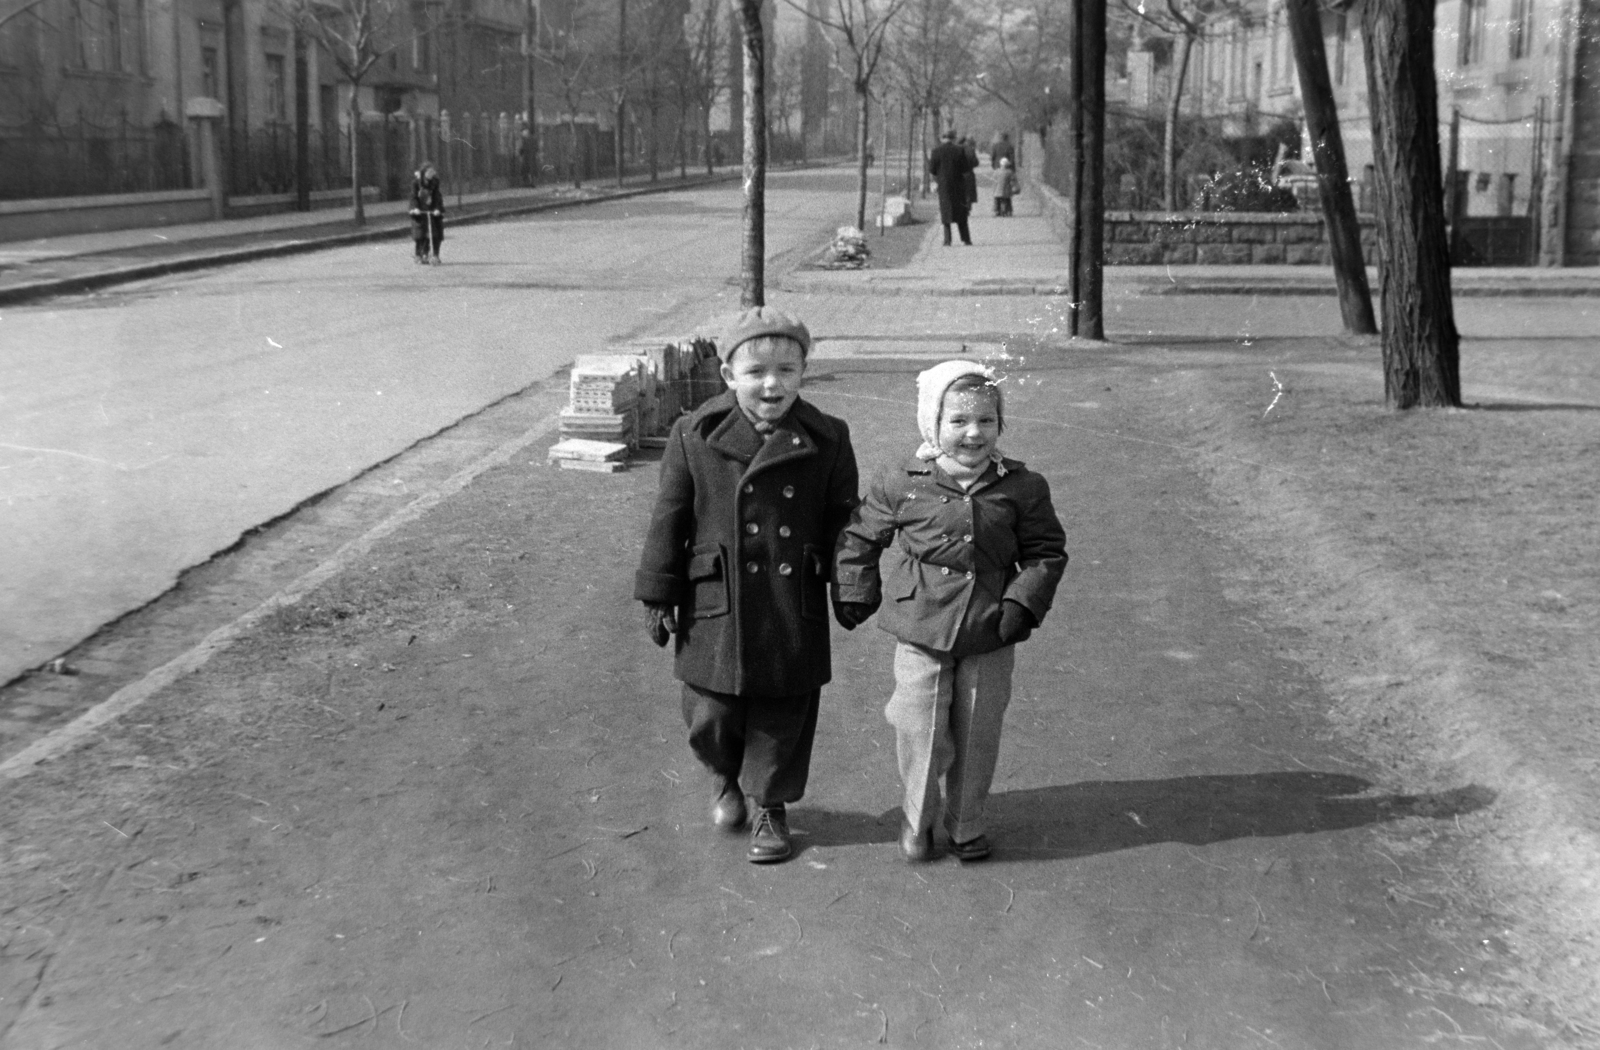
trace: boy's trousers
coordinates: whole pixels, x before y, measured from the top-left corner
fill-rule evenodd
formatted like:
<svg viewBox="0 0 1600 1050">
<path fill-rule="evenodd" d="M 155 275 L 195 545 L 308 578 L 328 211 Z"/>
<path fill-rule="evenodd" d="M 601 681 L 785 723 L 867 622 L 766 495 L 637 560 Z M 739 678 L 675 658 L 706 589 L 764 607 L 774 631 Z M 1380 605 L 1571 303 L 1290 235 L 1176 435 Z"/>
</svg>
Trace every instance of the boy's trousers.
<svg viewBox="0 0 1600 1050">
<path fill-rule="evenodd" d="M 896 689 L 884 713 L 897 732 L 897 754 L 904 791 L 903 809 L 907 822 L 920 832 L 930 828 L 940 806 L 940 775 L 946 780 L 944 826 L 953 842 L 968 842 L 985 832 L 984 810 L 996 766 L 1004 712 L 1010 701 L 1015 647 L 1010 645 L 983 655 L 960 657 L 899 641 L 894 658 Z"/>
<path fill-rule="evenodd" d="M 756 806 L 794 803 L 804 796 L 819 710 L 820 688 L 798 695 L 779 697 L 750 697 L 716 692 L 685 684 L 682 691 L 683 713 L 688 729 L 691 748 L 700 761 L 715 774 L 739 782 Z"/>
</svg>

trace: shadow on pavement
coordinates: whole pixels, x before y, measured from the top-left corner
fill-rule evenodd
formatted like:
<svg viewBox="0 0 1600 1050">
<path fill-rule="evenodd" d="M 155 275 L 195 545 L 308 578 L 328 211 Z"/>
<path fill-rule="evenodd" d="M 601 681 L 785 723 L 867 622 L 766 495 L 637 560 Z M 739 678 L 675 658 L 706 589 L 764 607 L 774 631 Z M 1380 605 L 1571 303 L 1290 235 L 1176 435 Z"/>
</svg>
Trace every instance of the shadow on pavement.
<svg viewBox="0 0 1600 1050">
<path fill-rule="evenodd" d="M 996 794 L 990 798 L 988 813 L 996 861 L 1085 856 L 1165 842 L 1203 845 L 1236 838 L 1281 836 L 1345 830 L 1415 816 L 1444 820 L 1488 807 L 1497 794 L 1480 784 L 1422 795 L 1366 794 L 1373 785 L 1361 778 L 1344 774 L 1290 771 L 1233 775 L 1205 775 L 1142 781 L 1092 781 Z M 899 825 L 899 807 L 878 815 L 798 807 L 792 810 L 791 823 L 806 832 L 805 846 L 824 847 L 896 841 Z"/>
</svg>

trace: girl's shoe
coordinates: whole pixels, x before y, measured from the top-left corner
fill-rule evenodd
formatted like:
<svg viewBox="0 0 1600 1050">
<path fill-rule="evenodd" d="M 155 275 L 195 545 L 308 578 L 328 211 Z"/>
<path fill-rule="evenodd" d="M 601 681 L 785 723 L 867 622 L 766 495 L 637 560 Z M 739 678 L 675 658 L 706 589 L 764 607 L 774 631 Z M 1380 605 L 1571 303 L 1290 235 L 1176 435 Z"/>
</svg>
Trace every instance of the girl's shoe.
<svg viewBox="0 0 1600 1050">
<path fill-rule="evenodd" d="M 918 831 L 902 818 L 899 846 L 903 857 L 909 863 L 925 863 L 933 858 L 932 832 L 931 828 Z"/>
<path fill-rule="evenodd" d="M 949 853 L 962 862 L 981 860 L 991 855 L 992 849 L 991 844 L 985 835 L 980 835 L 964 843 L 957 843 L 953 841 L 949 844 Z"/>
<path fill-rule="evenodd" d="M 433 265 L 441 265 L 441 260 L 439 254 L 434 254 L 431 261 Z"/>
</svg>

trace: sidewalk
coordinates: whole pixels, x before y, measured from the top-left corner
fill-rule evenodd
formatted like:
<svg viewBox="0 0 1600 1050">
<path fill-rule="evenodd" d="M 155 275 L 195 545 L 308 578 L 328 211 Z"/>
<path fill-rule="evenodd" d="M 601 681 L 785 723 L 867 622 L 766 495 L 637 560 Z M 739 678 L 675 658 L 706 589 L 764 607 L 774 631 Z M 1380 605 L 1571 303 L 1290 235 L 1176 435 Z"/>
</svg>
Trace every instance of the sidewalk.
<svg viewBox="0 0 1600 1050">
<path fill-rule="evenodd" d="M 366 226 L 355 225 L 348 207 L 138 229 L 119 230 L 0 244 L 0 305 L 19 303 L 178 272 L 316 250 L 346 244 L 409 236 L 408 201 L 384 201 L 366 205 Z M 446 195 L 446 228 L 602 200 L 611 200 L 727 181 L 738 177 L 738 169 L 723 167 L 713 175 L 665 176 L 653 183 L 643 176 L 630 177 L 621 189 L 611 182 L 593 182 L 576 189 L 566 184 Z"/>
<path fill-rule="evenodd" d="M 1061 243 L 1041 219 L 1040 203 L 1030 194 L 1017 198 L 1013 220 L 997 219 L 987 214 L 988 196 L 986 186 L 971 221 L 974 245 L 941 249 L 936 200 L 918 200 L 914 212 L 925 223 L 922 247 L 913 263 L 905 268 L 858 271 L 800 270 L 782 279 L 782 289 L 798 292 L 871 295 L 1065 295 L 1067 286 L 1066 255 Z M 1192 265 L 1188 266 L 1106 266 L 1105 299 L 1141 295 L 1335 295 L 1332 267 L 1277 265 Z M 1503 268 L 1456 268 L 1451 275 L 1456 296 L 1600 296 L 1600 267 L 1557 269 Z M 1376 300 L 1378 289 L 1377 270 L 1369 267 L 1368 280 Z M 875 230 L 868 234 L 869 247 L 879 236 Z"/>
</svg>

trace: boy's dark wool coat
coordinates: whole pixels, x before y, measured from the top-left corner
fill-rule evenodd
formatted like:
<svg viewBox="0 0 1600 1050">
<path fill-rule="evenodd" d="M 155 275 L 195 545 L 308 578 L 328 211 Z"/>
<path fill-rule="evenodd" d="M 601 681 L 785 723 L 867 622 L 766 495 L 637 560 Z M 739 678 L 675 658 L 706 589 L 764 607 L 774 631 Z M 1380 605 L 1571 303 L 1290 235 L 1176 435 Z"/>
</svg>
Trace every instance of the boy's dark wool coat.
<svg viewBox="0 0 1600 1050">
<path fill-rule="evenodd" d="M 635 597 L 641 601 L 672 604 L 677 609 L 676 674 L 681 681 L 704 689 L 745 696 L 789 696 L 813 691 L 831 680 L 829 585 L 835 542 L 857 503 L 858 472 L 847 424 L 798 399 L 770 437 L 763 440 L 728 391 L 678 421 L 671 430 L 662 460 L 659 495 L 636 578 Z"/>
</svg>

